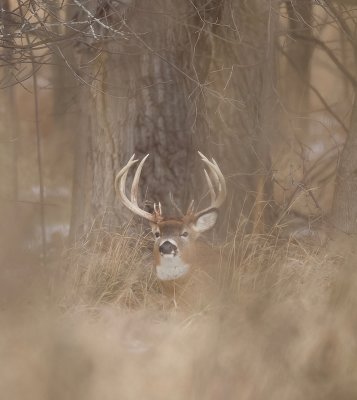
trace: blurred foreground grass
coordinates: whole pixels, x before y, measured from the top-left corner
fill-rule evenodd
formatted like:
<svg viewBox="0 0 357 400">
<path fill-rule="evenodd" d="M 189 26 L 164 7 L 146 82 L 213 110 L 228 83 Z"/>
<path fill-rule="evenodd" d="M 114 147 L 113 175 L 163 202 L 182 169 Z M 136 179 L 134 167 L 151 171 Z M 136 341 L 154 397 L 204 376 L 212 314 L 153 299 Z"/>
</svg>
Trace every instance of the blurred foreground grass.
<svg viewBox="0 0 357 400">
<path fill-rule="evenodd" d="M 132 235 L 129 226 L 114 236 L 100 229 L 68 251 L 44 272 L 43 267 L 32 265 L 31 260 L 18 259 L 17 265 L 3 262 L 1 285 L 0 348 L 0 398 L 12 400 L 125 399 L 357 399 L 357 353 L 356 348 L 357 314 L 357 283 L 354 254 L 345 251 L 339 256 L 327 250 L 264 236 L 236 236 L 234 240 L 223 245 L 221 295 L 202 306 L 189 308 L 175 307 L 172 301 L 164 297 L 152 271 L 148 238 L 144 235 Z"/>
</svg>

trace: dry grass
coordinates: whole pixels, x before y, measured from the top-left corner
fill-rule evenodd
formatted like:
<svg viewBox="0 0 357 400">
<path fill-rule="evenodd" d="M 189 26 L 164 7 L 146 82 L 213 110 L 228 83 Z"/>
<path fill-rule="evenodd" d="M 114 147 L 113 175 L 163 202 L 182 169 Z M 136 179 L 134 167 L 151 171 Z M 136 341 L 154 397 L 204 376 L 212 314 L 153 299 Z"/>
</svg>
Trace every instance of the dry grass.
<svg viewBox="0 0 357 400">
<path fill-rule="evenodd" d="M 121 234 L 111 235 L 101 230 L 92 233 L 91 240 L 86 239 L 66 256 L 62 272 L 51 276 L 52 296 L 48 294 L 46 279 L 27 292 L 26 299 L 15 306 L 8 302 L 2 307 L 0 339 L 1 346 L 0 381 L 1 398 L 14 400 L 123 399 L 352 399 L 357 397 L 356 309 L 357 305 L 357 282 L 353 259 L 332 258 L 324 249 L 309 248 L 298 243 L 280 242 L 271 237 L 238 235 L 222 247 L 225 257 L 222 262 L 221 295 L 208 306 L 190 310 L 175 308 L 163 295 L 150 267 L 149 244 L 145 235 L 132 235 L 128 226 Z M 30 282 L 38 279 L 35 273 Z M 19 283 L 18 291 L 24 287 Z"/>
</svg>

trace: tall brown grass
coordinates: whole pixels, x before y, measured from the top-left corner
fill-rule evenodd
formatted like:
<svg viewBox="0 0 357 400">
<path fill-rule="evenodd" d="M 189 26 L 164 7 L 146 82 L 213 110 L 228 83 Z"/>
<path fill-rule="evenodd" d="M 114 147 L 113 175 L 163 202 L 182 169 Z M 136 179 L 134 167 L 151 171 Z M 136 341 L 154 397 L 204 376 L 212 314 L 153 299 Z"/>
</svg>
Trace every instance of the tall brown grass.
<svg viewBox="0 0 357 400">
<path fill-rule="evenodd" d="M 220 289 L 222 294 L 205 305 L 190 309 L 177 307 L 164 296 L 151 268 L 149 238 L 143 233 L 136 236 L 129 225 L 114 236 L 102 229 L 93 232 L 64 254 L 61 261 L 52 266 L 52 271 L 44 275 L 40 268 L 31 269 L 32 274 L 17 274 L 12 286 L 12 294 L 1 306 L 0 355 L 0 398 L 14 400 L 125 399 L 357 399 L 357 366 L 356 335 L 357 283 L 353 253 L 337 256 L 327 250 L 263 235 L 241 235 L 238 231 L 233 239 L 221 246 L 222 257 Z M 21 276 L 25 276 L 29 285 L 24 285 Z M 14 302 L 18 295 L 22 301 Z"/>
</svg>

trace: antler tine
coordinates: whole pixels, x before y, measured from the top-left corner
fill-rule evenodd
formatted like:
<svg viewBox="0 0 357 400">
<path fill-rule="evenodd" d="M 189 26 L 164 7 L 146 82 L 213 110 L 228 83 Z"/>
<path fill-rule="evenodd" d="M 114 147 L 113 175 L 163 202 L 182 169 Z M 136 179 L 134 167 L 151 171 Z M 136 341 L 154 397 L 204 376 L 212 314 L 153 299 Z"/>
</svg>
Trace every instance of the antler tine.
<svg viewBox="0 0 357 400">
<path fill-rule="evenodd" d="M 214 176 L 218 178 L 218 190 L 219 190 L 218 194 L 218 198 L 216 198 L 216 202 L 219 204 L 218 208 L 224 202 L 227 195 L 226 182 L 224 177 L 217 163 L 213 157 L 212 160 L 213 164 L 212 167 L 212 171 L 214 175 Z"/>
<path fill-rule="evenodd" d="M 218 196 L 215 201 L 216 202 L 216 206 L 217 208 L 223 204 L 227 195 L 226 182 L 224 177 L 218 165 L 214 159 L 212 157 L 212 162 L 211 162 L 207 160 L 206 162 L 207 166 L 208 164 L 213 176 L 216 181 L 218 188 Z"/>
<path fill-rule="evenodd" d="M 187 210 L 186 215 L 190 215 L 193 214 L 194 208 L 194 200 L 191 200 L 190 204 L 189 205 Z"/>
<path fill-rule="evenodd" d="M 207 211 L 212 208 L 218 208 L 222 205 L 225 200 L 227 194 L 226 185 L 225 179 L 218 165 L 214 159 L 210 160 L 200 152 L 198 152 L 201 157 L 202 161 L 206 164 L 213 179 L 217 187 L 218 191 L 217 196 L 213 186 L 212 181 L 208 174 L 206 170 L 204 170 L 206 178 L 209 188 L 211 200 L 211 205 L 199 213 L 203 213 Z"/>
<path fill-rule="evenodd" d="M 133 154 L 126 165 L 120 170 L 116 176 L 114 185 L 115 187 L 116 192 L 120 195 L 120 188 L 118 184 L 118 180 L 121 179 L 121 181 L 124 181 L 124 185 L 125 185 L 127 173 L 131 166 L 135 164 L 138 160 L 133 160 L 135 156 L 135 154 Z M 119 188 L 119 192 L 118 190 Z"/>
<path fill-rule="evenodd" d="M 135 214 L 140 216 L 148 220 L 153 222 L 157 222 L 157 216 L 143 210 L 138 206 L 137 201 L 137 196 L 138 184 L 142 167 L 147 157 L 147 156 L 140 162 L 138 170 L 140 167 L 139 174 L 137 170 L 134 178 L 133 185 L 135 182 L 135 187 L 131 189 L 131 202 L 128 198 L 125 193 L 126 180 L 129 169 L 139 160 L 134 160 L 135 155 L 133 155 L 128 162 L 119 172 L 116 176 L 115 181 L 115 188 L 123 204 L 131 211 Z M 118 184 L 119 178 L 120 179 L 119 186 Z"/>
<path fill-rule="evenodd" d="M 157 219 L 161 219 L 162 217 L 162 209 L 161 202 L 157 202 L 159 203 L 154 203 L 154 213 Z"/>
<path fill-rule="evenodd" d="M 180 215 L 182 218 L 184 215 L 182 211 L 179 207 L 175 201 L 173 197 L 172 192 L 169 193 L 170 200 L 174 207 Z"/>
<path fill-rule="evenodd" d="M 135 204 L 137 207 L 138 203 L 137 201 L 138 191 L 138 186 L 141 174 L 142 169 L 145 162 L 149 155 L 148 153 L 141 161 L 138 166 L 136 170 L 132 184 L 131 191 L 131 202 Z"/>
<path fill-rule="evenodd" d="M 211 203 L 213 203 L 215 201 L 216 195 L 213 186 L 212 182 L 206 170 L 207 169 L 204 169 L 204 173 L 206 178 L 209 189 L 211 199 Z"/>
</svg>

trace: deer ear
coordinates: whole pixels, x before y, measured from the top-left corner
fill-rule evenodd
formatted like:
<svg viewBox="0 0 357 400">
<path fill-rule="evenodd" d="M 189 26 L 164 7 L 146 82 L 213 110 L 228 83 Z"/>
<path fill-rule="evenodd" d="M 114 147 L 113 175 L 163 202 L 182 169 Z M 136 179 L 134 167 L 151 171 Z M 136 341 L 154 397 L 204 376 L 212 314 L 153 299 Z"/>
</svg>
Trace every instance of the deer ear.
<svg viewBox="0 0 357 400">
<path fill-rule="evenodd" d="M 199 216 L 198 217 L 192 225 L 192 230 L 193 228 L 196 232 L 201 233 L 206 231 L 212 228 L 215 224 L 217 220 L 218 215 L 218 211 L 215 209 L 213 209 Z"/>
</svg>

